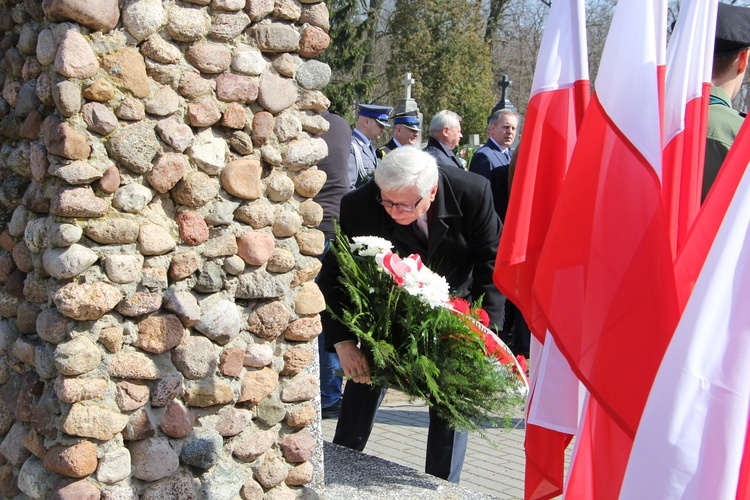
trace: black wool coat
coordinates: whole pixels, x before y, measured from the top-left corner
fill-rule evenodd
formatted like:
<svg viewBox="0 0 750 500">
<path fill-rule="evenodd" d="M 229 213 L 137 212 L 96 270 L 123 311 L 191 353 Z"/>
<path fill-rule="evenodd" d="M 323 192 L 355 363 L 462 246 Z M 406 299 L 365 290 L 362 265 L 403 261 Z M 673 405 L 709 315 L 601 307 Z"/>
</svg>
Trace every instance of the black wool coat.
<svg viewBox="0 0 750 500">
<path fill-rule="evenodd" d="M 402 258 L 416 252 L 431 270 L 445 277 L 450 285 L 452 294 L 469 299 L 483 297 L 483 307 L 488 313 L 492 325 L 502 325 L 503 299 L 492 278 L 502 224 L 493 207 L 493 197 L 487 180 L 460 168 L 439 168 L 438 191 L 430 209 L 429 240 L 426 245 L 417 238 L 409 227 L 397 224 L 376 200 L 379 189 L 373 180 L 344 196 L 341 203 L 340 224 L 343 233 L 348 236 L 379 236 L 393 243 L 395 250 Z M 333 252 L 327 252 L 317 281 L 328 306 L 339 316 L 346 296 L 338 281 L 338 264 Z M 332 351 L 335 344 L 345 340 L 356 340 L 355 335 L 333 317 L 328 310 L 321 314 L 327 350 Z"/>
</svg>

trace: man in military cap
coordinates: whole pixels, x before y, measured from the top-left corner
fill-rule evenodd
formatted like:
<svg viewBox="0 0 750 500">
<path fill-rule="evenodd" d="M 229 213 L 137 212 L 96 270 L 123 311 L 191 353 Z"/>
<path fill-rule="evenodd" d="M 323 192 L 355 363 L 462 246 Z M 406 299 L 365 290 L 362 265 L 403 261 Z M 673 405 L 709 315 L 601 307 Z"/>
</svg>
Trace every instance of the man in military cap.
<svg viewBox="0 0 750 500">
<path fill-rule="evenodd" d="M 393 135 L 389 142 L 384 146 L 377 150 L 378 158 L 381 159 L 391 151 L 401 146 L 407 145 L 412 146 L 416 146 L 419 138 L 419 134 L 421 127 L 418 111 L 410 111 L 398 114 L 393 117 L 394 130 Z"/>
<path fill-rule="evenodd" d="M 745 118 L 731 107 L 731 103 L 740 90 L 747 67 L 750 53 L 750 8 L 718 3 L 712 76 L 712 84 L 709 105 L 707 128 L 707 137 L 702 194 L 703 201 L 711 187 L 726 156 Z"/>
<path fill-rule="evenodd" d="M 393 111 L 391 107 L 367 104 L 359 104 L 358 109 L 358 118 L 355 128 L 352 133 L 350 153 L 348 159 L 348 167 L 349 179 L 351 188 L 359 187 L 370 179 L 377 164 L 377 156 L 371 140 L 379 138 L 383 133 L 386 127 L 389 127 L 389 114 Z"/>
</svg>

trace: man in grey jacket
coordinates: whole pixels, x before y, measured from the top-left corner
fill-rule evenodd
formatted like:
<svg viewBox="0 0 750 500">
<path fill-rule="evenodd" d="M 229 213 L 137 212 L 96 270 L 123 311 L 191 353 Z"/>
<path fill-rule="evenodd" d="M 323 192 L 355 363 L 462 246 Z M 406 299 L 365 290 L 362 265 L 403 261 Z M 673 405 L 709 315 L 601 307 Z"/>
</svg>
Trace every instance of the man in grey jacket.
<svg viewBox="0 0 750 500">
<path fill-rule="evenodd" d="M 359 187 L 370 179 L 377 164 L 377 156 L 372 141 L 382 135 L 386 127 L 389 127 L 389 114 L 393 111 L 391 107 L 367 104 L 359 104 L 358 109 L 358 117 L 356 125 L 351 137 L 351 147 L 348 160 L 348 167 L 349 179 L 351 188 Z"/>
</svg>

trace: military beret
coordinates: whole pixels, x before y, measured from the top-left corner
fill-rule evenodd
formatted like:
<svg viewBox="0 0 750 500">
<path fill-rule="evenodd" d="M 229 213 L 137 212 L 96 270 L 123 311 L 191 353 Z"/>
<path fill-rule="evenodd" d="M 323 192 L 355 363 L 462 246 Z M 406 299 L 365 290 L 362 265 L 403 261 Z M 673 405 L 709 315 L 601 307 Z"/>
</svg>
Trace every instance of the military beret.
<svg viewBox="0 0 750 500">
<path fill-rule="evenodd" d="M 368 104 L 358 104 L 358 111 L 359 115 L 375 119 L 377 122 L 385 127 L 390 127 L 389 121 L 389 115 L 393 109 L 392 107 Z"/>
<path fill-rule="evenodd" d="M 723 3 L 718 3 L 714 53 L 716 55 L 728 55 L 739 51 L 750 46 L 750 8 L 731 5 Z"/>
</svg>

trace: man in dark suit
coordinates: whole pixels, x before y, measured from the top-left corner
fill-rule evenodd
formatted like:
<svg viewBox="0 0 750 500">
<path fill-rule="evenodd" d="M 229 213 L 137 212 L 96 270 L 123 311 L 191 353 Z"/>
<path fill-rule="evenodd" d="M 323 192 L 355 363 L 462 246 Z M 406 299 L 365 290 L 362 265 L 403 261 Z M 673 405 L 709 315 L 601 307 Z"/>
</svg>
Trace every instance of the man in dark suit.
<svg viewBox="0 0 750 500">
<path fill-rule="evenodd" d="M 495 210 L 504 222 L 509 199 L 509 167 L 512 155 L 510 147 L 515 139 L 518 126 L 518 115 L 510 109 L 500 109 L 491 115 L 489 123 L 489 139 L 473 156 L 468 170 L 481 175 L 489 180 L 491 185 L 494 201 Z"/>
<path fill-rule="evenodd" d="M 483 179 L 457 168 L 439 169 L 433 157 L 414 147 L 401 147 L 388 154 L 375 170 L 374 179 L 361 188 L 345 195 L 341 204 L 340 228 L 348 236 L 379 236 L 392 242 L 396 252 L 403 256 L 417 252 L 429 268 L 445 277 L 455 295 L 470 299 L 484 296 L 483 305 L 494 325 L 500 324 L 502 317 L 502 297 L 492 281 L 493 268 L 502 224 L 494 211 L 489 183 Z M 329 253 L 324 260 L 318 283 L 333 314 L 327 311 L 322 314 L 327 349 L 337 351 L 345 375 L 350 378 L 345 388 L 341 412 L 333 443 L 363 451 L 371 432 L 378 407 L 385 393 L 385 388 L 370 386 L 370 363 L 366 355 L 359 349 L 355 335 L 333 317 L 340 314 L 346 296 L 338 281 L 338 266 L 335 256 Z M 468 437 L 467 433 L 454 431 L 431 410 L 425 472 L 455 482 L 459 480 Z"/>
<path fill-rule="evenodd" d="M 479 174 L 490 181 L 494 202 L 494 208 L 503 222 L 508 208 L 510 186 L 509 179 L 510 167 L 512 160 L 512 152 L 510 148 L 516 137 L 519 118 L 516 112 L 509 109 L 499 109 L 492 114 L 489 121 L 489 139 L 473 156 L 468 171 Z M 508 343 L 515 354 L 522 354 L 528 357 L 530 346 L 530 331 L 521 313 L 513 303 L 505 301 L 505 315 L 501 338 Z"/>
<path fill-rule="evenodd" d="M 463 169 L 463 165 L 460 160 L 456 157 L 453 151 L 459 143 L 462 137 L 461 126 L 460 122 L 462 118 L 456 113 L 449 110 L 442 110 L 433 117 L 430 124 L 430 137 L 424 150 L 430 154 L 436 159 L 438 166 L 447 168 L 456 167 Z"/>
<path fill-rule="evenodd" d="M 394 129 L 393 136 L 386 145 L 377 150 L 378 158 L 381 159 L 391 151 L 401 146 L 415 146 L 419 138 L 419 133 L 421 129 L 421 123 L 418 115 L 418 111 L 410 111 L 394 115 L 393 119 Z"/>
</svg>

